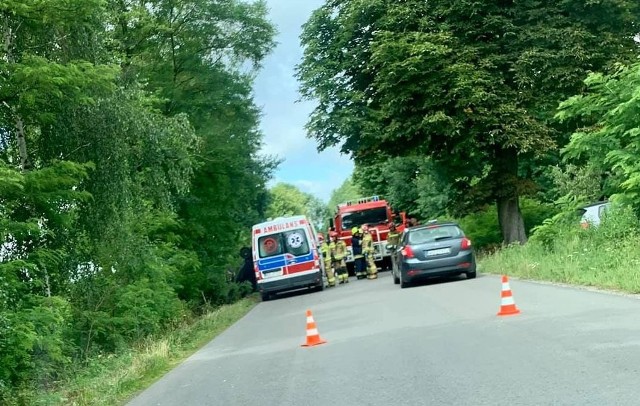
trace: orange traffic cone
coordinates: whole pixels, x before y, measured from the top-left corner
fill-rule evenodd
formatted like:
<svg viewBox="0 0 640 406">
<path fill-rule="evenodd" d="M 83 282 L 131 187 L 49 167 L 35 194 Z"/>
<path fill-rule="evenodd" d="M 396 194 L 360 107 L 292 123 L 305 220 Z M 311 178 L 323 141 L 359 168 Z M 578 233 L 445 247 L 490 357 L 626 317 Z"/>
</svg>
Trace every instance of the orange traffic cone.
<svg viewBox="0 0 640 406">
<path fill-rule="evenodd" d="M 516 306 L 512 294 L 507 276 L 503 274 L 502 279 L 501 304 L 500 311 L 496 314 L 499 316 L 515 315 L 520 313 L 520 310 Z"/>
<path fill-rule="evenodd" d="M 321 338 L 318 331 L 311 311 L 307 309 L 306 314 L 307 323 L 306 332 L 306 343 L 301 346 L 306 347 L 314 346 L 326 343 L 326 340 Z"/>
</svg>

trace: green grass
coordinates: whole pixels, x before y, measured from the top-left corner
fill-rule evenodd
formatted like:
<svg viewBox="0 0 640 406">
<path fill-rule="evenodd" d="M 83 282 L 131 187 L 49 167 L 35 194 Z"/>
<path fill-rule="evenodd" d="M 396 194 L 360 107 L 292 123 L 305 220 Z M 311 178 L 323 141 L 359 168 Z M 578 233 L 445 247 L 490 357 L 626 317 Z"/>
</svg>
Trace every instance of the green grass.
<svg viewBox="0 0 640 406">
<path fill-rule="evenodd" d="M 582 230 L 574 226 L 562 228 L 554 232 L 553 237 L 543 241 L 534 237 L 530 242 L 522 246 L 514 246 L 506 248 L 494 254 L 483 257 L 480 261 L 480 272 L 495 274 L 502 274 L 519 277 L 525 279 L 556 282 L 594 287 L 631 293 L 640 293 L 640 235 L 637 221 L 632 218 L 618 218 L 602 224 L 596 229 Z"/>
<path fill-rule="evenodd" d="M 42 405 L 112 405 L 123 404 L 140 391 L 146 388 L 189 356 L 248 313 L 258 302 L 256 295 L 241 300 L 234 304 L 220 307 L 199 318 L 194 322 L 174 331 L 168 332 L 165 336 L 145 342 L 125 353 L 92 360 L 73 380 L 62 384 L 56 391 L 36 395 L 33 404 Z"/>
</svg>

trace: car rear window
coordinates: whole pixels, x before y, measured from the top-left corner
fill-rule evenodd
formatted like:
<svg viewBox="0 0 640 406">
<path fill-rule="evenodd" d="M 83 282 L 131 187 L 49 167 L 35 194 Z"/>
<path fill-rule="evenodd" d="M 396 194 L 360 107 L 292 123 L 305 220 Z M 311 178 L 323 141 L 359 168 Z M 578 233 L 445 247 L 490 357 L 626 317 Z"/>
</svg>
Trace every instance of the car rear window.
<svg viewBox="0 0 640 406">
<path fill-rule="evenodd" d="M 302 229 L 295 229 L 295 230 L 263 236 L 258 239 L 258 245 L 260 258 L 266 258 L 287 253 L 297 256 L 309 254 L 310 250 L 309 243 L 306 237 L 306 232 Z"/>
<path fill-rule="evenodd" d="M 455 238 L 459 238 L 463 236 L 463 234 L 459 227 L 452 225 L 446 225 L 444 226 L 434 226 L 427 228 L 412 230 L 408 235 L 408 244 L 412 245 L 432 242 L 443 239 Z"/>
</svg>

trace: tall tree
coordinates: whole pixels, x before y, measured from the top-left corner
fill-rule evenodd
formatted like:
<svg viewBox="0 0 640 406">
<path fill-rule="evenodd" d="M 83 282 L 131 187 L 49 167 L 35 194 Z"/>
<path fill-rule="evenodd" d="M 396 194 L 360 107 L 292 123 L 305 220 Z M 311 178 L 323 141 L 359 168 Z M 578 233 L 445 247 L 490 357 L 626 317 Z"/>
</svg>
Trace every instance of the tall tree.
<svg viewBox="0 0 640 406">
<path fill-rule="evenodd" d="M 266 182 L 279 161 L 258 155 L 262 135 L 258 129 L 260 113 L 253 101 L 251 88 L 254 70 L 272 47 L 275 30 L 266 18 L 267 10 L 264 1 L 219 0 L 155 0 L 142 3 L 130 0 L 111 0 L 114 46 L 122 56 L 123 80 L 127 82 L 144 77 L 145 88 L 158 97 L 155 104 L 166 116 L 185 114 L 201 141 L 193 183 L 188 194 L 177 202 L 182 225 L 180 246 L 197 252 L 201 265 L 196 269 L 192 269 L 183 281 L 183 297 L 190 299 L 214 296 L 213 301 L 219 300 L 214 292 L 224 279 L 227 264 L 237 257 L 237 251 L 251 225 L 263 217 L 267 199 Z"/>
<path fill-rule="evenodd" d="M 2 234 L 0 268 L 9 268 L 18 284 L 17 295 L 8 307 L 10 322 L 37 326 L 21 332 L 25 337 L 20 358 L 24 364 L 13 365 L 12 382 L 35 380 L 43 386 L 63 370 L 63 361 L 88 354 L 95 337 L 95 323 L 100 323 L 100 344 L 109 349 L 157 330 L 171 322 L 180 310 L 170 274 L 177 270 L 171 266 L 157 267 L 160 258 L 168 260 L 176 256 L 176 249 L 150 240 L 158 235 L 148 223 L 164 215 L 171 218 L 171 200 L 189 187 L 197 141 L 193 129 L 184 116 L 167 118 L 152 109 L 149 96 L 133 84 L 127 89 L 119 87 L 117 57 L 109 54 L 105 45 L 108 35 L 104 22 L 107 10 L 103 1 L 76 1 L 46 2 L 30 1 L 4 2 L 0 6 L 4 44 L 0 73 L 4 83 L 0 88 L 0 126 L 5 147 L 0 150 L 0 161 L 9 168 L 18 166 L 24 173 L 20 187 L 3 196 L 1 216 L 15 226 Z M 147 311 L 140 301 L 128 308 L 124 296 L 127 290 L 133 296 L 152 286 L 153 319 L 121 318 L 119 312 Z M 136 334 L 129 329 L 133 324 L 138 328 Z M 43 352 L 44 343 L 51 345 Z"/>
<path fill-rule="evenodd" d="M 382 152 L 393 155 L 429 155 L 441 172 L 450 175 L 449 182 L 460 197 L 474 196 L 476 205 L 493 201 L 497 206 L 504 242 L 527 241 L 518 198 L 531 187 L 519 170 L 522 159 L 542 154 L 565 142 L 561 130 L 550 123 L 558 102 L 583 90 L 582 79 L 589 70 L 607 70 L 615 60 L 629 60 L 638 52 L 632 38 L 636 35 L 640 4 L 632 0 L 589 2 L 578 0 L 544 3 L 533 1 L 408 0 L 400 2 L 385 0 L 329 0 L 306 22 L 301 39 L 306 51 L 298 72 L 304 97 L 319 101 L 306 128 L 322 148 L 339 145 L 358 160 L 372 161 Z"/>
<path fill-rule="evenodd" d="M 258 124 L 260 114 L 250 94 L 254 71 L 272 46 L 274 29 L 267 20 L 265 3 L 236 0 L 170 0 L 144 1 L 120 0 L 0 0 L 0 303 L 0 404 L 32 404 L 28 393 L 49 388 L 73 370 L 68 364 L 108 351 L 114 351 L 167 329 L 203 304 L 234 301 L 238 296 L 221 271 L 231 262 L 242 239 L 250 235 L 249 225 L 264 215 L 268 198 L 265 184 L 278 161 L 258 155 L 261 139 Z"/>
</svg>

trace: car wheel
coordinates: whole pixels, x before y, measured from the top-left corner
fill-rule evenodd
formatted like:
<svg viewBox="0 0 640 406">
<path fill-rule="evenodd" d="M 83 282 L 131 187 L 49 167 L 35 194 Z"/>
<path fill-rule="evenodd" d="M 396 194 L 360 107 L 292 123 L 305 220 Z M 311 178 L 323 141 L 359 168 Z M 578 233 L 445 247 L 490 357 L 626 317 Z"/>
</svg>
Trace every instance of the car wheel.
<svg viewBox="0 0 640 406">
<path fill-rule="evenodd" d="M 472 271 L 474 272 L 467 272 L 466 274 L 466 278 L 468 279 L 472 279 L 476 278 L 477 274 L 476 271 Z"/>
<path fill-rule="evenodd" d="M 400 284 L 400 288 L 403 289 L 408 287 L 409 285 L 402 277 L 402 273 L 400 272 L 399 282 Z"/>
<path fill-rule="evenodd" d="M 262 292 L 264 293 L 261 293 L 261 298 L 263 302 L 269 301 L 270 297 L 270 294 L 266 292 Z"/>
<path fill-rule="evenodd" d="M 399 278 L 397 276 L 395 271 L 392 271 L 393 280 L 394 284 L 399 284 L 400 282 Z"/>
</svg>

